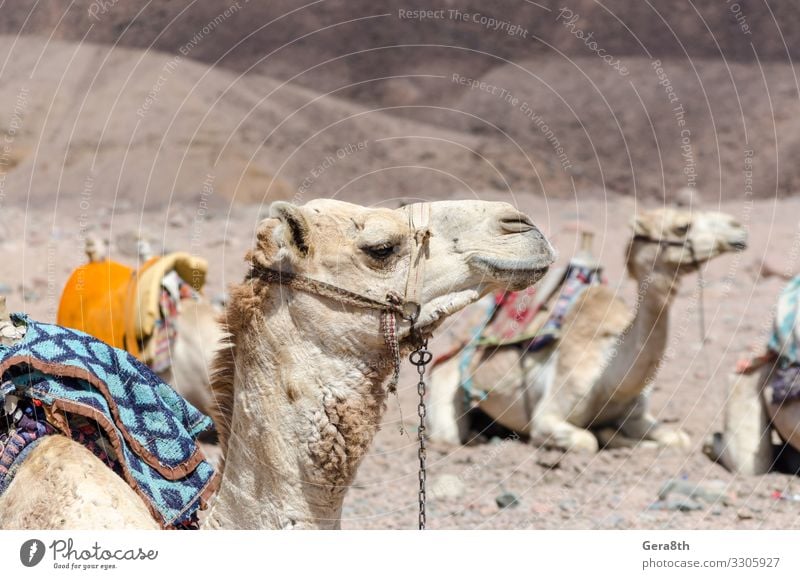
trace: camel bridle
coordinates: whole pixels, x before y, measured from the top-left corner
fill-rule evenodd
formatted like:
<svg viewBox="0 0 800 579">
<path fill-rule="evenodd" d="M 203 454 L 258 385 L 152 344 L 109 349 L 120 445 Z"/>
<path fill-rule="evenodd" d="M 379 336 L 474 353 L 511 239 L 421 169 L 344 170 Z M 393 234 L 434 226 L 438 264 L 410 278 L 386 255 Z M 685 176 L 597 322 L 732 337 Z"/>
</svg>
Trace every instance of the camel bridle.
<svg viewBox="0 0 800 579">
<path fill-rule="evenodd" d="M 298 274 L 276 270 L 254 262 L 246 279 L 259 279 L 267 283 L 289 287 L 295 290 L 335 300 L 341 303 L 363 309 L 381 311 L 380 325 L 384 340 L 392 358 L 393 373 L 387 390 L 395 394 L 400 372 L 400 345 L 397 333 L 397 317 L 410 323 L 410 336 L 415 349 L 408 359 L 417 369 L 419 377 L 417 388 L 419 399 L 417 408 L 419 420 L 418 432 L 419 486 L 418 496 L 419 504 L 419 529 L 424 531 L 426 523 L 426 408 L 425 400 L 426 388 L 424 377 L 427 365 L 432 361 L 432 354 L 427 348 L 427 339 L 417 325 L 422 305 L 422 296 L 425 274 L 425 265 L 429 257 L 430 221 L 430 203 L 417 203 L 407 206 L 408 218 L 412 241 L 410 260 L 404 296 L 400 296 L 397 292 L 389 291 L 383 301 L 334 285 Z"/>
</svg>

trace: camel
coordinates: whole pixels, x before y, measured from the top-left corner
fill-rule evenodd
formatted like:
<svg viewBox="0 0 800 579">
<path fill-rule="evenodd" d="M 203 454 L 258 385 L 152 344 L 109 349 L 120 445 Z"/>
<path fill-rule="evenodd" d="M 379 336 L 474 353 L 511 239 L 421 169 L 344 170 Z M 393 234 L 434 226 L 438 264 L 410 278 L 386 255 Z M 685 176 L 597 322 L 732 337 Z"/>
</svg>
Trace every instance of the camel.
<svg viewBox="0 0 800 579">
<path fill-rule="evenodd" d="M 95 283 L 97 278 L 110 280 L 97 291 L 89 292 L 79 300 L 62 298 L 57 323 L 85 331 L 117 347 L 123 347 L 141 359 L 138 346 L 134 347 L 123 337 L 127 328 L 122 312 L 113 310 L 114 306 L 127 296 L 129 280 L 133 272 L 126 267 L 110 261 L 108 244 L 94 233 L 86 236 L 85 247 L 88 263 L 74 272 L 64 291 L 64 297 L 70 290 L 74 296 L 76 286 L 83 288 L 89 283 Z M 195 297 L 180 300 L 177 316 L 172 322 L 176 332 L 169 351 L 169 367 L 156 371 L 160 377 L 197 408 L 206 414 L 211 414 L 213 407 L 210 385 L 210 364 L 223 336 L 217 320 L 220 311 L 200 292 Z M 146 264 L 155 256 L 148 240 L 142 237 L 135 238 L 139 264 Z M 108 298 L 115 295 L 122 295 L 120 299 Z"/>
<path fill-rule="evenodd" d="M 706 455 L 732 472 L 747 475 L 758 475 L 777 470 L 798 474 L 800 469 L 800 401 L 795 397 L 782 401 L 773 398 L 773 379 L 780 371 L 782 356 L 773 343 L 753 359 L 740 361 L 730 380 L 730 388 L 726 401 L 724 415 L 724 432 L 715 433 L 705 442 L 703 450 Z M 800 317 L 794 317 L 794 323 L 784 331 L 796 340 L 800 335 Z M 796 297 L 800 280 L 796 278 L 783 294 L 793 291 Z M 778 440 L 773 443 L 773 433 Z M 781 312 L 780 304 L 775 311 Z"/>
<path fill-rule="evenodd" d="M 398 209 L 368 208 L 332 200 L 316 200 L 300 206 L 278 201 L 270 207 L 270 216 L 259 224 L 255 246 L 246 257 L 252 269 L 243 283 L 232 288 L 224 319 L 229 341 L 216 355 L 212 385 L 217 403 L 215 419 L 224 456 L 220 486 L 202 523 L 202 528 L 227 529 L 340 528 L 343 499 L 381 422 L 400 358 L 422 343 L 446 317 L 495 290 L 524 288 L 541 279 L 554 259 L 554 249 L 529 218 L 508 204 L 477 201 L 446 201 L 412 205 Z M 103 528 L 154 528 L 156 524 L 132 489 L 83 447 L 60 435 L 51 435 L 34 448 L 0 500 L 0 526 L 6 528 L 92 529 Z"/>
<path fill-rule="evenodd" d="M 564 319 L 562 338 L 535 353 L 512 346 L 478 348 L 472 377 L 475 388 L 486 394 L 476 405 L 491 419 L 538 445 L 567 451 L 595 452 L 602 446 L 630 447 L 638 444 L 687 447 L 689 440 L 685 432 L 660 425 L 648 410 L 648 386 L 654 379 L 667 344 L 669 311 L 681 277 L 696 271 L 703 263 L 727 252 L 742 250 L 746 245 L 746 232 L 732 217 L 719 213 L 666 208 L 640 213 L 632 222 L 633 235 L 627 248 L 627 270 L 639 285 L 638 302 L 634 312 L 630 312 L 606 285 L 593 285 L 584 290 Z M 467 443 L 471 416 L 462 389 L 458 355 L 435 367 L 430 378 L 429 428 L 431 440 L 449 444 Z"/>
</svg>

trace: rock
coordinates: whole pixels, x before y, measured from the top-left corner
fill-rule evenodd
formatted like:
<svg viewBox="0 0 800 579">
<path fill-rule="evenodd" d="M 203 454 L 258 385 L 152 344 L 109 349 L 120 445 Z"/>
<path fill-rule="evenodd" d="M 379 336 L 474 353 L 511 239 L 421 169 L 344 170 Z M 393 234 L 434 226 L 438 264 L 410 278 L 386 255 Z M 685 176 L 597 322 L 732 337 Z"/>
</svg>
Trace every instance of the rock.
<svg viewBox="0 0 800 579">
<path fill-rule="evenodd" d="M 671 479 L 664 483 L 659 491 L 658 496 L 661 501 L 666 500 L 670 495 L 674 493 L 683 495 L 692 499 L 698 499 L 708 503 L 715 503 L 720 502 L 727 506 L 733 504 L 736 498 L 733 493 L 728 491 L 728 485 L 723 481 L 712 481 L 708 483 L 702 484 L 680 479 Z"/>
<path fill-rule="evenodd" d="M 459 476 L 449 474 L 445 474 L 436 477 L 430 482 L 429 491 L 434 498 L 439 499 L 459 499 L 465 494 L 466 486 Z"/>
<path fill-rule="evenodd" d="M 563 511 L 567 512 L 575 510 L 577 507 L 577 502 L 572 499 L 567 499 L 559 503 L 559 508 Z"/>
<path fill-rule="evenodd" d="M 552 470 L 560 468 L 562 459 L 564 455 L 561 453 L 554 455 L 542 456 L 537 459 L 536 462 L 537 465 L 549 470 Z"/>
<path fill-rule="evenodd" d="M 658 501 L 652 504 L 647 508 L 650 510 L 674 511 L 678 512 L 688 512 L 696 510 L 700 510 L 704 507 L 699 503 L 688 498 L 681 497 L 666 500 Z"/>
<path fill-rule="evenodd" d="M 511 507 L 512 508 L 519 506 L 519 499 L 514 493 L 506 492 L 496 497 L 495 500 L 496 503 L 499 508 L 503 509 Z"/>
<path fill-rule="evenodd" d="M 739 509 L 741 510 L 737 511 L 737 515 L 738 519 L 743 520 L 750 520 L 754 518 L 754 517 L 753 513 L 746 509 Z"/>
<path fill-rule="evenodd" d="M 174 228 L 180 228 L 184 227 L 187 223 L 187 219 L 185 215 L 180 213 L 172 215 L 169 220 L 169 225 Z"/>
</svg>

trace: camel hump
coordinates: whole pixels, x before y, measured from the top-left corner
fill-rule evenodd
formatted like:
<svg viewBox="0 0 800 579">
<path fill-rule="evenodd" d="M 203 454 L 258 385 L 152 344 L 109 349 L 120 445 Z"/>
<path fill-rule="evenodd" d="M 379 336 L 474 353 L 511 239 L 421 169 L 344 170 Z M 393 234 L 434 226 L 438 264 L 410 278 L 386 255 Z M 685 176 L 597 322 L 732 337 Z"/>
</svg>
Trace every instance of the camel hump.
<svg viewBox="0 0 800 579">
<path fill-rule="evenodd" d="M 623 303 L 608 286 L 594 285 L 587 288 L 578 299 L 564 319 L 564 338 L 585 344 L 597 339 L 622 333 L 632 320 L 631 314 Z"/>
<path fill-rule="evenodd" d="M 159 529 L 158 524 L 143 501 L 125 481 L 82 445 L 60 434 L 44 437 L 30 452 L 6 491 L 0 497 L 0 529 L 45 529 L 96 530 L 115 529 Z"/>
</svg>

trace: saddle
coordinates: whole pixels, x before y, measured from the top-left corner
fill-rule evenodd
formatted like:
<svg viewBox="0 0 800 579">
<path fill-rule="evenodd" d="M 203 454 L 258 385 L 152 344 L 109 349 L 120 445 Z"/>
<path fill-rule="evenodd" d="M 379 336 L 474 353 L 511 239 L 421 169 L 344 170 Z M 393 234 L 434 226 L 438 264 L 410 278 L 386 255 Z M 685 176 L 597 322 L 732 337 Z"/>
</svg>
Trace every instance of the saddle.
<svg viewBox="0 0 800 579">
<path fill-rule="evenodd" d="M 218 486 L 219 479 L 196 443 L 196 437 L 213 427 L 211 420 L 182 398 L 147 367 L 130 355 L 80 331 L 34 321 L 23 314 L 11 314 L 13 325 L 24 330 L 24 336 L 14 345 L 0 345 L 0 494 L 8 487 L 29 453 L 45 437 L 58 433 L 82 444 L 122 478 L 145 502 L 154 518 L 165 528 L 197 528 L 197 511 L 204 508 Z"/>
<path fill-rule="evenodd" d="M 200 295 L 205 284 L 208 263 L 203 259 L 181 251 L 149 259 L 137 270 L 109 260 L 88 263 L 77 268 L 68 279 L 62 294 L 57 316 L 58 325 L 83 331 L 114 347 L 123 349 L 148 365 L 152 365 L 156 360 L 160 350 L 158 340 L 152 339 L 166 319 L 162 302 L 169 277 L 177 278 L 178 283 L 189 290 L 188 294 L 177 291 L 173 295 Z"/>
<path fill-rule="evenodd" d="M 587 288 L 603 282 L 601 266 L 591 254 L 591 234 L 584 232 L 582 242 L 582 250 L 564 267 L 551 269 L 538 286 L 515 292 L 506 292 L 496 295 L 490 304 L 483 321 L 470 332 L 471 338 L 435 361 L 434 366 L 458 355 L 459 359 L 460 386 L 464 394 L 468 407 L 475 405 L 486 397 L 486 392 L 477 392 L 474 387 L 473 376 L 479 350 L 488 348 L 517 347 L 529 352 L 539 351 L 551 345 L 561 337 L 561 330 L 565 317 Z"/>
</svg>

